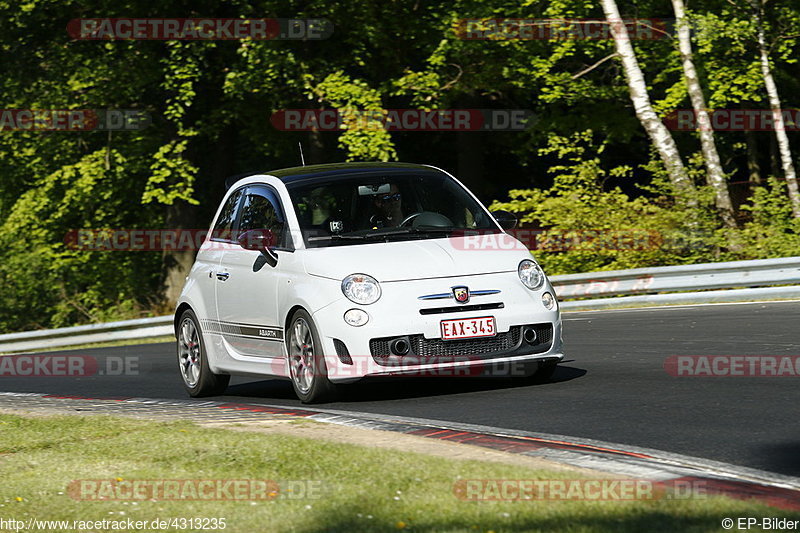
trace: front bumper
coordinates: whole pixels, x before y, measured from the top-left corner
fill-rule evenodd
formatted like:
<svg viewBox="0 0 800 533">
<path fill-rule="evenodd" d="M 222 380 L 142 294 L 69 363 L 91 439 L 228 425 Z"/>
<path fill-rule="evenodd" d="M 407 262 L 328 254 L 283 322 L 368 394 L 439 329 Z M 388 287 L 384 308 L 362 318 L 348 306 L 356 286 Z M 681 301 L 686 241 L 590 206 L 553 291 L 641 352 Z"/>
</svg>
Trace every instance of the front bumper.
<svg viewBox="0 0 800 533">
<path fill-rule="evenodd" d="M 457 376 L 528 375 L 543 361 L 564 359 L 559 308 L 547 310 L 542 303 L 541 294 L 547 291 L 554 293 L 548 282 L 538 291 L 531 291 L 521 284 L 515 271 L 457 277 L 382 283 L 382 298 L 370 306 L 359 306 L 343 297 L 313 314 L 321 336 L 330 381 L 338 382 L 350 381 L 368 376 L 391 375 Z M 441 320 L 475 317 L 494 316 L 498 335 L 482 339 L 442 340 L 440 330 Z M 445 293 L 455 286 L 468 286 L 475 291 L 486 291 L 490 294 L 475 297 L 469 302 L 460 306 L 453 300 L 421 300 L 420 296 Z M 345 311 L 359 307 L 370 315 L 369 323 L 360 327 L 350 326 L 343 321 Z M 392 350 L 393 342 L 401 338 L 408 343 L 408 351 L 401 355 Z M 531 341 L 529 331 L 526 340 L 525 329 L 535 331 L 535 341 Z"/>
</svg>

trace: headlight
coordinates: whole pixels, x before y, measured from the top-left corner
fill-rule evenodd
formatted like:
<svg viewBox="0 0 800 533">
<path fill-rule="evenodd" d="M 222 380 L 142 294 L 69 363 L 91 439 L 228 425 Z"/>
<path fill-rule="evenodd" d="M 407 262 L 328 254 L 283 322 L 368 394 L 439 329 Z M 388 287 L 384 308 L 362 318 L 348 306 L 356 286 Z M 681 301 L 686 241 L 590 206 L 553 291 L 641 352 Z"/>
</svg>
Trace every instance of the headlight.
<svg viewBox="0 0 800 533">
<path fill-rule="evenodd" d="M 556 304 L 554 296 L 549 292 L 544 292 L 542 295 L 542 302 L 545 308 L 551 311 Z"/>
<path fill-rule="evenodd" d="M 545 275 L 541 268 L 534 261 L 525 259 L 519 263 L 518 270 L 519 278 L 526 287 L 532 290 L 537 290 L 543 286 L 545 279 Z"/>
<path fill-rule="evenodd" d="M 350 300 L 358 304 L 367 305 L 374 303 L 381 297 L 381 290 L 377 281 L 373 278 L 365 274 L 353 274 L 348 276 L 342 281 L 341 288 L 344 295 Z"/>
</svg>

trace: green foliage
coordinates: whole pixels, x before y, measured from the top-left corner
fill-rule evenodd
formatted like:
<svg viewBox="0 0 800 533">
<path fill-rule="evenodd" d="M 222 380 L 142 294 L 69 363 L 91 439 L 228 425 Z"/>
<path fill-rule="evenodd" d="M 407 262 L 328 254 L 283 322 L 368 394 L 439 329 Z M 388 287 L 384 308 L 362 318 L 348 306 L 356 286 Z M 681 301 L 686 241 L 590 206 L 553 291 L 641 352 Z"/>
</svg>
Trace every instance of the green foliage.
<svg viewBox="0 0 800 533">
<path fill-rule="evenodd" d="M 199 202 L 193 198 L 193 186 L 195 175 L 198 169 L 187 160 L 184 155 L 188 141 L 184 140 L 179 142 L 173 141 L 161 147 L 154 156 L 154 160 L 151 166 L 152 173 L 147 182 L 145 190 L 142 196 L 142 203 L 149 203 L 155 201 L 169 205 L 173 204 L 177 200 L 183 200 L 194 205 Z"/>
<path fill-rule="evenodd" d="M 800 220 L 793 218 L 790 206 L 786 200 L 787 196 L 786 182 L 770 177 L 765 186 L 755 187 L 749 203 L 740 208 L 752 214 L 752 219 L 742 229 L 739 239 L 743 247 L 741 254 L 741 259 L 752 259 L 793 256 L 800 253 Z"/>
<path fill-rule="evenodd" d="M 694 15 L 693 19 L 696 28 L 695 39 L 698 54 L 703 58 L 706 70 L 714 74 L 707 79 L 708 104 L 712 108 L 724 107 L 746 102 L 759 102 L 765 97 L 763 89 L 764 82 L 761 73 L 756 45 L 756 29 L 752 17 L 740 17 L 748 13 L 740 11 L 736 14 L 729 12 L 721 14 L 711 12 Z"/>
<path fill-rule="evenodd" d="M 554 176 L 554 185 L 548 189 L 510 190 L 508 202 L 495 201 L 489 208 L 506 210 L 517 213 L 524 227 L 544 230 L 533 253 L 551 274 L 557 274 L 744 259 L 755 259 L 796 255 L 800 249 L 800 221 L 793 219 L 784 182 L 770 178 L 768 186 L 755 188 L 750 204 L 741 207 L 754 215 L 740 230 L 723 229 L 714 213 L 713 192 L 707 187 L 699 187 L 692 207 L 686 202 L 678 202 L 661 166 L 653 161 L 645 167 L 654 175 L 650 184 L 638 186 L 641 194 L 633 198 L 618 186 L 608 186 L 609 178 L 629 179 L 633 169 L 624 165 L 607 169 L 602 166 L 600 157 L 605 145 L 594 148 L 592 131 L 584 131 L 568 137 L 553 136 L 539 155 L 554 155 L 558 161 L 548 169 Z M 689 174 L 696 178 L 702 165 L 701 157 L 692 157 L 689 162 Z"/>
<path fill-rule="evenodd" d="M 143 252 L 135 253 L 116 251 L 89 251 L 70 246 L 70 230 L 131 227 L 132 217 L 125 207 L 131 195 L 135 195 L 137 185 L 128 178 L 125 156 L 116 151 L 99 150 L 85 156 L 75 164 L 66 166 L 39 181 L 36 186 L 23 193 L 0 229 L 0 247 L 4 252 L 7 268 L 1 273 L 4 290 L 0 295 L 0 328 L 24 327 L 63 326 L 81 322 L 94 322 L 117 316 L 137 316 L 144 301 L 139 299 L 143 289 L 158 293 L 159 258 Z"/>
<path fill-rule="evenodd" d="M 347 150 L 347 161 L 388 161 L 398 159 L 390 134 L 383 127 L 380 119 L 387 112 L 382 108 L 380 92 L 370 88 L 366 82 L 352 79 L 340 70 L 327 76 L 319 83 L 311 87 L 311 92 L 320 103 L 327 104 L 343 113 L 343 132 L 339 138 L 339 146 Z"/>
<path fill-rule="evenodd" d="M 548 169 L 554 176 L 554 185 L 546 190 L 511 190 L 511 202 L 494 202 L 491 207 L 518 213 L 523 224 L 546 230 L 539 242 L 540 248 L 533 252 L 551 274 L 559 274 L 599 270 L 609 270 L 670 264 L 692 263 L 709 258 L 714 248 L 711 242 L 702 243 L 709 227 L 695 216 L 689 217 L 675 202 L 668 180 L 658 176 L 646 189 L 647 194 L 632 198 L 619 187 L 607 185 L 609 179 L 629 180 L 633 169 L 625 165 L 604 169 L 600 157 L 605 145 L 595 148 L 592 131 L 588 130 L 568 137 L 552 136 L 547 146 L 539 151 L 541 156 L 554 155 L 557 162 Z"/>
</svg>

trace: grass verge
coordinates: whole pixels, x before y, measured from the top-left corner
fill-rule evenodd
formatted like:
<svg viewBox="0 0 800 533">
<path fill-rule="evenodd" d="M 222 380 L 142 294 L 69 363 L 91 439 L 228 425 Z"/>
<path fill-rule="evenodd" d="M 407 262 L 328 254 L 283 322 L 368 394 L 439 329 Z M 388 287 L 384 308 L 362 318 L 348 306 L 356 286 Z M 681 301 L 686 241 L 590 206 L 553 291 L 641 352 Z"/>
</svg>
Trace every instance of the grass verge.
<svg viewBox="0 0 800 533">
<path fill-rule="evenodd" d="M 454 484 L 460 479 L 575 479 L 572 473 L 529 469 L 493 463 L 444 459 L 410 452 L 399 452 L 297 437 L 205 428 L 186 422 L 158 422 L 95 416 L 24 417 L 0 414 L 0 518 L 20 520 L 143 520 L 182 518 L 225 518 L 226 532 L 367 532 L 398 531 L 431 532 L 487 532 L 554 531 L 577 532 L 663 532 L 721 531 L 720 521 L 726 517 L 775 517 L 800 518 L 800 514 L 781 511 L 757 504 L 718 498 L 683 500 L 619 501 L 464 501 L 454 496 Z M 275 480 L 282 488 L 275 499 L 191 501 L 83 501 L 70 495 L 69 485 L 76 480 Z M 112 528 L 83 529 L 83 531 L 108 531 Z M 298 489 L 293 494 L 285 489 L 292 486 Z M 50 531 L 68 531 L 51 526 Z M 161 531 L 181 531 L 178 527 Z"/>
</svg>

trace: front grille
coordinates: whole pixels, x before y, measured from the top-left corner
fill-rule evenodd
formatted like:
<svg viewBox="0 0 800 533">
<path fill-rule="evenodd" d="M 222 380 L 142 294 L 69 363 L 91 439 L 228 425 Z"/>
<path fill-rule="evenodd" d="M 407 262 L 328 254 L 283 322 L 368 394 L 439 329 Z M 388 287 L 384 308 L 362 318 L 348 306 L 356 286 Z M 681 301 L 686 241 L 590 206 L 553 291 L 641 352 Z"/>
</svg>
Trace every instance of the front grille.
<svg viewBox="0 0 800 533">
<path fill-rule="evenodd" d="M 370 339 L 370 349 L 372 357 L 388 357 L 390 354 L 389 343 L 392 338 L 380 338 L 376 339 Z"/>
<path fill-rule="evenodd" d="M 456 340 L 426 339 L 421 334 L 370 339 L 369 345 L 372 357 L 379 365 L 388 366 L 453 361 L 472 359 L 489 359 L 500 357 L 543 353 L 551 349 L 553 337 L 553 324 L 549 323 L 514 326 L 507 332 L 498 334 L 494 337 Z M 391 350 L 392 342 L 399 339 L 407 340 L 410 349 L 406 355 L 393 354 Z M 537 337 L 533 343 L 526 343 L 523 338 L 523 328 L 533 328 Z"/>
<path fill-rule="evenodd" d="M 536 332 L 537 336 L 537 340 L 535 344 L 539 345 L 546 344 L 550 344 L 552 340 L 553 334 L 553 328 L 552 324 L 538 324 L 532 326 Z"/>
<path fill-rule="evenodd" d="M 504 307 L 504 303 L 492 303 L 488 304 L 481 304 L 467 305 L 451 306 L 420 309 L 419 311 L 421 315 L 438 314 L 457 312 L 478 311 L 496 309 L 500 309 Z"/>
<path fill-rule="evenodd" d="M 483 355 L 512 349 L 519 341 L 520 327 L 512 327 L 509 332 L 499 334 L 494 337 L 479 339 L 472 339 L 447 341 L 439 339 L 426 339 L 421 335 L 415 335 L 409 337 L 412 352 L 421 357 L 442 356 L 466 356 Z"/>
<path fill-rule="evenodd" d="M 521 327 L 517 326 L 511 328 L 509 332 L 502 333 L 490 338 L 484 338 L 446 341 L 439 339 L 426 339 L 421 335 L 411 335 L 407 337 L 411 348 L 410 353 L 422 357 L 435 357 L 446 356 L 451 357 L 485 355 L 513 349 L 519 343 Z M 381 338 L 370 340 L 370 349 L 373 356 L 378 357 L 390 357 L 389 342 L 395 338 Z"/>
</svg>

